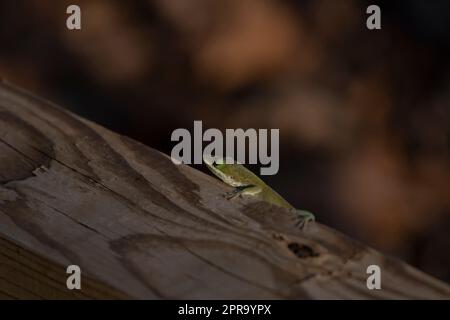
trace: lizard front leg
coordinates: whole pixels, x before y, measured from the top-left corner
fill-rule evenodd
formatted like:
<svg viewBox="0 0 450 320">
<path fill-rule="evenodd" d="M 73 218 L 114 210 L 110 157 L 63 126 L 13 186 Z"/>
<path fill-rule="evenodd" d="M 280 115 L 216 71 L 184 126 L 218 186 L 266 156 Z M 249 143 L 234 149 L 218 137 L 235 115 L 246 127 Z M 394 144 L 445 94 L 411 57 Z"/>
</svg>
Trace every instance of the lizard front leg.
<svg viewBox="0 0 450 320">
<path fill-rule="evenodd" d="M 236 187 L 235 188 L 233 191 L 229 192 L 227 192 L 225 196 L 227 198 L 226 199 L 230 200 L 238 196 L 243 195 L 253 195 L 257 194 L 261 192 L 261 188 L 257 186 L 253 185 L 245 185 Z"/>
</svg>

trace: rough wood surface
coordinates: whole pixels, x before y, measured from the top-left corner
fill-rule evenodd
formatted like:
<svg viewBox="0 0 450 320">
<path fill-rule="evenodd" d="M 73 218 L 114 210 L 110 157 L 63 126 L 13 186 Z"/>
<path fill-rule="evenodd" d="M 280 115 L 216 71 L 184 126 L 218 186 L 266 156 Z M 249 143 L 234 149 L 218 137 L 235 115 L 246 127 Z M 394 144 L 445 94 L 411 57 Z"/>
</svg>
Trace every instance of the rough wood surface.
<svg viewBox="0 0 450 320">
<path fill-rule="evenodd" d="M 354 299 L 379 298 L 450 298 L 449 286 L 401 262 L 384 256 L 319 223 L 310 226 L 305 233 L 295 228 L 293 216 L 287 211 L 247 199 L 225 200 L 222 195 L 230 189 L 214 178 L 186 166 L 175 166 L 168 157 L 137 142 L 110 131 L 4 83 L 0 85 L 0 298 L 176 298 L 276 298 L 302 299 L 323 298 L 350 298 Z M 65 267 L 76 263 L 83 269 L 82 291 L 72 292 L 65 288 Z M 366 267 L 376 263 L 382 267 L 382 290 L 368 290 L 366 286 Z"/>
</svg>

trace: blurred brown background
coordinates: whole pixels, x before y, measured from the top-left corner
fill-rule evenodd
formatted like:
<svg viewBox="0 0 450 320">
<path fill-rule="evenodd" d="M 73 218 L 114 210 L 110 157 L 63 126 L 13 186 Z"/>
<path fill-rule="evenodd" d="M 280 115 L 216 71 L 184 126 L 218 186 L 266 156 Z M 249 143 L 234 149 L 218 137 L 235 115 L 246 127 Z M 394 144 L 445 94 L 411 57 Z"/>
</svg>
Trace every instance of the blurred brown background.
<svg viewBox="0 0 450 320">
<path fill-rule="evenodd" d="M 105 0 L 52 1 L 48 0 L 0 0 L 0 76 L 64 106 L 79 114 L 169 154 L 174 144 L 170 141 L 171 132 L 178 127 L 192 128 L 194 120 L 203 120 L 204 127 L 229 128 L 280 128 L 280 172 L 264 179 L 297 207 L 315 212 L 318 220 L 345 232 L 384 252 L 401 258 L 450 283 L 450 168 L 449 164 L 450 100 L 450 2 L 445 0 L 374 1 L 336 0 L 188 0 L 121 1 Z M 66 6 L 77 3 L 82 9 L 82 31 L 68 31 L 65 26 Z M 367 5 L 379 4 L 382 11 L 382 31 L 369 31 L 365 26 Z"/>
</svg>

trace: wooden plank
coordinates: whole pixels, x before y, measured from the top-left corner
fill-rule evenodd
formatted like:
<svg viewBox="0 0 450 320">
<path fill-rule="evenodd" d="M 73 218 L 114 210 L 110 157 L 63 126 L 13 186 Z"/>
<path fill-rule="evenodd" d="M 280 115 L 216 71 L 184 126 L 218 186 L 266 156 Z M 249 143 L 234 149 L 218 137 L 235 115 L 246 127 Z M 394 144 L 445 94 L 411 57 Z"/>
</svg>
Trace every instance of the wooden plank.
<svg viewBox="0 0 450 320">
<path fill-rule="evenodd" d="M 105 285 L 88 278 L 83 278 L 82 286 L 81 290 L 68 290 L 66 284 L 67 275 L 65 267 L 56 264 L 29 251 L 24 249 L 9 241 L 0 238 L 0 299 L 104 299 L 123 299 L 128 298 L 126 295 Z"/>
<path fill-rule="evenodd" d="M 353 299 L 426 298 L 449 299 L 449 286 L 399 261 L 387 257 L 319 223 L 311 225 L 304 233 L 295 227 L 294 218 L 288 211 L 246 198 L 228 202 L 222 195 L 231 189 L 214 178 L 186 166 L 175 166 L 167 156 L 128 138 L 121 136 L 3 82 L 0 90 L 0 298 L 85 298 L 194 299 L 198 298 L 281 299 L 349 298 Z M 82 268 L 84 292 L 70 292 L 65 287 L 65 268 L 73 263 Z M 382 268 L 382 290 L 368 290 L 366 286 L 366 267 L 373 263 Z"/>
</svg>

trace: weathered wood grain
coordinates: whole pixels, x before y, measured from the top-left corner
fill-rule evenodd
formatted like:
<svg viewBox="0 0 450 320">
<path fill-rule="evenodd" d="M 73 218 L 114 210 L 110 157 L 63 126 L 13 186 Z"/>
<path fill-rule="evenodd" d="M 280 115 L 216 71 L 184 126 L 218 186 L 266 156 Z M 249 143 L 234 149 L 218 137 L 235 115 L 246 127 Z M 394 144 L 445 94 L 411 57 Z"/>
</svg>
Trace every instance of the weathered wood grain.
<svg viewBox="0 0 450 320">
<path fill-rule="evenodd" d="M 27 250 L 22 248 L 11 242 L 0 238 L 0 299 L 16 299 L 20 298 L 27 299 L 120 299 L 129 298 L 124 294 L 89 278 L 83 278 L 82 290 L 75 290 L 71 291 L 67 289 L 66 284 L 67 275 L 65 266 L 58 265 Z"/>
<path fill-rule="evenodd" d="M 91 298 L 190 299 L 203 298 L 300 299 L 329 298 L 333 299 L 450 298 L 449 286 L 399 261 L 393 260 L 318 223 L 311 225 L 304 233 L 295 228 L 293 216 L 287 211 L 247 199 L 225 200 L 222 195 L 230 189 L 216 179 L 186 166 L 175 166 L 168 157 L 133 140 L 123 137 L 9 85 L 2 83 L 0 87 L 0 298 Z M 80 265 L 83 273 L 83 290 L 71 293 L 65 287 L 65 268 L 71 264 Z M 376 263 L 382 267 L 382 290 L 368 290 L 366 286 L 366 267 Z"/>
</svg>

